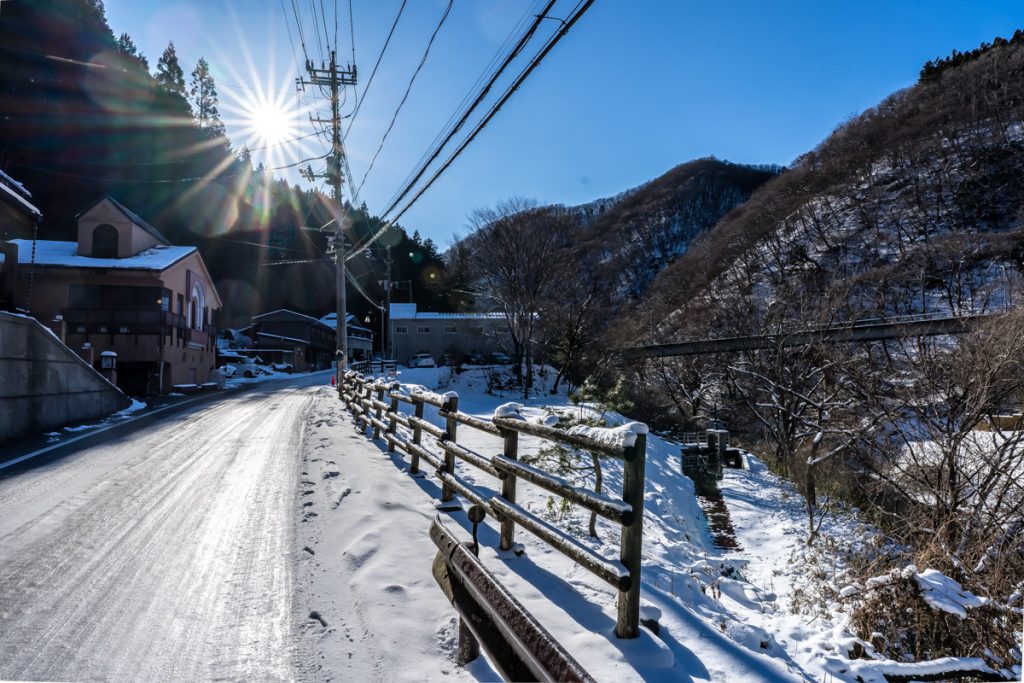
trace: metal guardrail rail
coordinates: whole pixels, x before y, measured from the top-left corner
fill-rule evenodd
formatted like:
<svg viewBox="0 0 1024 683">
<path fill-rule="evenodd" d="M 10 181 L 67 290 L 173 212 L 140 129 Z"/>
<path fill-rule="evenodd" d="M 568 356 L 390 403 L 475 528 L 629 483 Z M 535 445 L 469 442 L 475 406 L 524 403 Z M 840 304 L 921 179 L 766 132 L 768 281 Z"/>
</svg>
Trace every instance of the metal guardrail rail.
<svg viewBox="0 0 1024 683">
<path fill-rule="evenodd" d="M 442 502 L 451 501 L 457 493 L 482 508 L 500 522 L 500 549 L 512 550 L 517 526 L 523 528 L 607 582 L 617 593 L 616 635 L 622 639 L 639 636 L 639 619 L 646 446 L 646 434 L 638 434 L 632 447 L 615 446 L 553 428 L 503 416 L 486 420 L 458 411 L 458 396 L 453 392 L 443 395 L 426 392 L 403 393 L 397 383 L 367 379 L 355 371 L 345 373 L 339 386 L 339 395 L 362 429 L 372 429 L 373 438 L 384 438 L 389 452 L 401 450 L 410 456 L 410 474 L 418 474 L 425 460 L 442 484 Z M 566 480 L 518 461 L 519 434 L 526 434 L 624 461 L 621 499 L 572 485 Z M 621 530 L 619 558 L 604 557 L 546 521 L 517 504 L 516 488 L 520 478 L 573 502 L 620 526 Z M 487 456 L 457 443 L 459 425 L 502 438 L 501 454 Z M 484 490 L 460 477 L 456 468 L 457 459 L 498 480 L 501 493 Z M 427 405 L 439 408 L 439 416 L 446 421 L 443 429 L 423 419 Z M 412 415 L 399 411 L 401 403 L 413 406 Z M 424 434 L 433 440 L 424 444 Z"/>
<path fill-rule="evenodd" d="M 481 643 L 505 679 L 512 681 L 594 681 L 593 677 L 584 669 L 486 568 L 475 553 L 476 544 L 461 543 L 438 515 L 430 526 L 430 536 L 438 550 L 433 566 L 433 575 L 445 594 L 460 613 L 458 663 L 463 664 L 476 659 Z"/>
</svg>

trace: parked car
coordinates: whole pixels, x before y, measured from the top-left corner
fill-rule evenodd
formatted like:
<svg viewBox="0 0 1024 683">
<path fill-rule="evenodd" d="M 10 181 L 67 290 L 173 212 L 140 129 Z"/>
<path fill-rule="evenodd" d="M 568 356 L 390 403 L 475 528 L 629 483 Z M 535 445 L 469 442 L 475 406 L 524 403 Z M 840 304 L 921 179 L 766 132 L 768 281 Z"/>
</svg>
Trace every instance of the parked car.
<svg viewBox="0 0 1024 683">
<path fill-rule="evenodd" d="M 451 354 L 446 353 L 441 356 L 440 361 L 440 366 L 451 366 L 455 365 L 455 357 Z"/>
<path fill-rule="evenodd" d="M 464 365 L 482 365 L 486 362 L 484 358 L 481 354 L 475 353 L 474 354 L 470 354 L 464 357 L 463 362 Z"/>
<path fill-rule="evenodd" d="M 219 355 L 219 361 L 227 365 L 234 366 L 235 372 L 226 375 L 239 377 L 252 378 L 264 372 L 251 358 L 240 354 L 235 354 L 223 353 Z"/>
<path fill-rule="evenodd" d="M 432 355 L 425 353 L 420 354 L 416 354 L 411 357 L 409 366 L 412 368 L 429 367 L 435 367 L 438 365 Z"/>
<path fill-rule="evenodd" d="M 506 365 L 511 363 L 511 359 L 507 354 L 499 352 L 494 352 L 487 355 L 487 362 L 490 364 L 499 364 Z"/>
<path fill-rule="evenodd" d="M 291 363 L 284 362 L 280 363 L 272 363 L 271 366 L 276 372 L 281 372 L 285 373 L 290 374 L 294 373 L 294 367 Z"/>
</svg>

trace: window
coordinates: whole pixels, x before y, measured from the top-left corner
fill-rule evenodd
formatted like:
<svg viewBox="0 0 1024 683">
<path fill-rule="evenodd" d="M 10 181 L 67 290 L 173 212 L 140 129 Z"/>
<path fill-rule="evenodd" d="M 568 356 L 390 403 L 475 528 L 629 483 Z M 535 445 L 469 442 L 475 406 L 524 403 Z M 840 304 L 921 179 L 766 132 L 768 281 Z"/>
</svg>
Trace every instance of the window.
<svg viewBox="0 0 1024 683">
<path fill-rule="evenodd" d="M 397 335 L 398 334 L 405 334 L 409 331 L 408 330 L 407 326 L 396 326 L 395 330 Z"/>
<path fill-rule="evenodd" d="M 418 326 L 416 331 L 420 334 L 428 334 L 431 332 L 431 328 L 428 326 Z"/>
<path fill-rule="evenodd" d="M 118 231 L 112 225 L 106 224 L 101 224 L 94 229 L 92 237 L 92 256 L 95 258 L 118 258 Z"/>
<path fill-rule="evenodd" d="M 485 331 L 482 325 L 474 325 L 470 327 L 470 333 L 480 335 Z"/>
<path fill-rule="evenodd" d="M 193 329 L 202 330 L 204 326 L 204 322 L 203 317 L 205 305 L 205 295 L 201 284 L 197 282 L 193 284 L 189 305 L 187 326 Z"/>
<path fill-rule="evenodd" d="M 457 332 L 456 326 L 452 325 L 446 325 L 443 330 L 445 334 L 456 334 Z"/>
</svg>

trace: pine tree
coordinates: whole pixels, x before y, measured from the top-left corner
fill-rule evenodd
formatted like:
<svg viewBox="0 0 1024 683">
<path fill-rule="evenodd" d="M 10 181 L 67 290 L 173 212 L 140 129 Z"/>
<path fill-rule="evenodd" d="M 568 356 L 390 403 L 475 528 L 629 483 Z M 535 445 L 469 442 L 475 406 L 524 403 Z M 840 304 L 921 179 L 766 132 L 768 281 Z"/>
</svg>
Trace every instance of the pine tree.
<svg viewBox="0 0 1024 683">
<path fill-rule="evenodd" d="M 157 71 L 155 77 L 158 83 L 168 91 L 185 97 L 185 84 L 183 72 L 179 64 L 174 45 L 171 40 L 157 63 Z"/>
<path fill-rule="evenodd" d="M 221 136 L 225 134 L 224 126 L 220 119 L 218 107 L 218 97 L 213 77 L 210 71 L 208 62 L 202 56 L 191 75 L 190 88 L 190 97 L 194 118 L 198 127 L 204 130 L 213 137 Z"/>
<path fill-rule="evenodd" d="M 123 54 L 132 58 L 139 63 L 142 68 L 148 72 L 149 68 L 148 60 L 138 49 L 136 45 L 128 33 L 122 33 L 118 39 L 116 44 L 117 50 Z"/>
</svg>

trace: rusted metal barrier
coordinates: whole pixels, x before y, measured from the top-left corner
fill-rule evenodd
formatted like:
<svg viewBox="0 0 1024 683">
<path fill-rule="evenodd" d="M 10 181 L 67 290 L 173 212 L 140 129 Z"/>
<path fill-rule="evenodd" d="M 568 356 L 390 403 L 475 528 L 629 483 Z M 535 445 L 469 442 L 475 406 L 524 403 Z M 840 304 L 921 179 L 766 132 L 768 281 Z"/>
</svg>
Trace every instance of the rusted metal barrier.
<svg viewBox="0 0 1024 683">
<path fill-rule="evenodd" d="M 618 592 L 616 633 L 621 639 L 639 636 L 639 619 L 646 446 L 646 434 L 637 433 L 631 446 L 613 445 L 551 427 L 504 415 L 485 420 L 458 411 L 458 397 L 452 392 L 442 395 L 425 392 L 402 393 L 396 385 L 366 379 L 356 373 L 347 373 L 342 393 L 359 426 L 364 429 L 372 426 L 374 438 L 385 438 L 389 452 L 398 449 L 410 455 L 410 473 L 418 473 L 422 460 L 430 464 L 442 485 L 442 501 L 449 502 L 457 494 L 490 512 L 500 523 L 500 549 L 512 550 L 518 525 L 602 579 Z M 620 499 L 571 484 L 568 480 L 518 461 L 519 435 L 524 434 L 623 461 L 623 487 Z M 517 504 L 517 483 L 520 478 L 585 508 L 621 527 L 619 558 L 604 557 L 570 535 Z M 502 452 L 492 455 L 478 453 L 457 443 L 459 424 L 502 439 Z M 460 477 L 455 466 L 459 460 L 500 481 L 500 494 L 484 490 Z M 439 427 L 424 419 L 425 405 L 435 406 L 446 428 Z M 414 415 L 400 414 L 399 406 L 403 403 L 413 406 Z M 437 452 L 429 450 L 423 440 L 424 433 L 432 437 Z M 411 439 L 397 429 L 398 424 L 411 431 Z M 384 402 L 385 389 L 391 403 Z"/>
<path fill-rule="evenodd" d="M 477 658 L 481 644 L 505 680 L 517 681 L 594 681 L 593 677 L 564 649 L 484 566 L 473 551 L 473 545 L 460 542 L 438 515 L 430 526 L 430 536 L 438 550 L 433 566 L 433 575 L 460 615 L 458 663 L 464 664 Z"/>
</svg>

